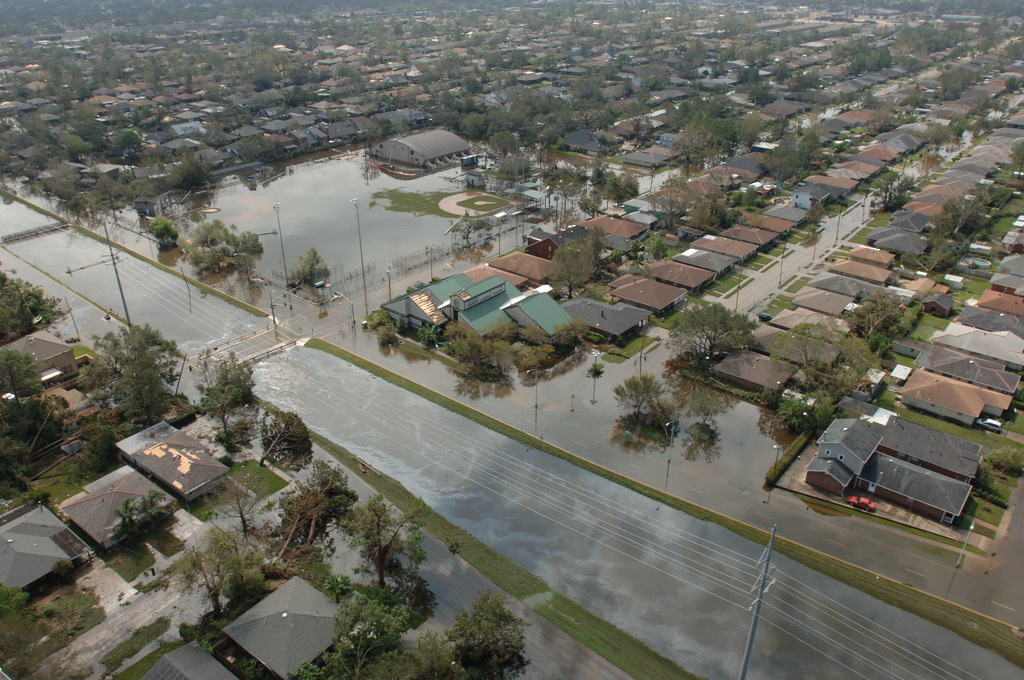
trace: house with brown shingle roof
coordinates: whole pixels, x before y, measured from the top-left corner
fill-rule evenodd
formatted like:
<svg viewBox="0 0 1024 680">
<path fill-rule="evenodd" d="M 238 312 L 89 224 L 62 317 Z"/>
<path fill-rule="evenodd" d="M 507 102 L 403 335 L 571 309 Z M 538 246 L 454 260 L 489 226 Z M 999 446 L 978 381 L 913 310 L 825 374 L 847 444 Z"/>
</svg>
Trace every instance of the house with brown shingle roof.
<svg viewBox="0 0 1024 680">
<path fill-rule="evenodd" d="M 983 292 L 977 304 L 978 307 L 998 312 L 1020 316 L 1024 316 L 1024 298 L 1009 293 L 996 291 L 991 289 Z"/>
<path fill-rule="evenodd" d="M 757 252 L 758 246 L 754 244 L 725 237 L 712 235 L 705 235 L 693 242 L 692 247 L 711 252 L 724 254 L 736 258 L 740 260 L 744 260 Z"/>
<path fill-rule="evenodd" d="M 632 221 L 606 216 L 598 216 L 580 223 L 579 225 L 589 230 L 594 227 L 601 227 L 605 234 L 617 235 L 629 239 L 634 240 L 646 234 L 648 230 L 647 226 Z"/>
<path fill-rule="evenodd" d="M 756 391 L 779 388 L 785 385 L 792 376 L 798 370 L 796 366 L 784 361 L 775 360 L 749 350 L 739 350 L 732 353 L 713 367 L 712 372 L 717 378 L 736 384 L 746 389 Z"/>
<path fill-rule="evenodd" d="M 539 286 L 547 283 L 553 268 L 552 261 L 522 252 L 514 252 L 509 254 L 489 260 L 487 264 L 492 268 L 502 270 L 525 278 L 531 286 Z"/>
<path fill-rule="evenodd" d="M 895 258 L 894 254 L 886 252 L 876 248 L 860 246 L 853 249 L 849 254 L 849 259 L 853 261 L 885 268 L 889 267 Z"/>
<path fill-rule="evenodd" d="M 686 299 L 687 294 L 684 289 L 635 275 L 627 274 L 611 282 L 611 292 L 607 295 L 613 300 L 626 302 L 635 306 L 660 314 L 677 306 Z"/>
<path fill-rule="evenodd" d="M 785 232 L 795 227 L 797 223 L 777 217 L 755 213 L 745 212 L 742 216 L 742 223 L 749 226 L 759 229 L 771 231 L 780 234 Z"/>
<path fill-rule="evenodd" d="M 649 264 L 650 275 L 655 281 L 682 288 L 692 292 L 714 278 L 715 274 L 710 271 L 670 260 L 659 260 Z"/>
<path fill-rule="evenodd" d="M 753 244 L 760 247 L 770 244 L 778 238 L 778 233 L 768 230 L 756 228 L 744 225 L 735 225 L 720 233 L 722 237 L 742 241 Z"/>
<path fill-rule="evenodd" d="M 956 421 L 969 426 L 978 418 L 984 416 L 1000 417 L 1012 402 L 1012 396 L 969 384 L 934 373 L 918 370 L 913 373 L 907 381 L 902 391 L 903 402 L 906 406 Z"/>
<path fill-rule="evenodd" d="M 858 279 L 872 284 L 885 286 L 895 281 L 896 277 L 895 273 L 890 270 L 880 267 L 847 260 L 838 262 L 829 267 L 831 272 Z"/>
</svg>

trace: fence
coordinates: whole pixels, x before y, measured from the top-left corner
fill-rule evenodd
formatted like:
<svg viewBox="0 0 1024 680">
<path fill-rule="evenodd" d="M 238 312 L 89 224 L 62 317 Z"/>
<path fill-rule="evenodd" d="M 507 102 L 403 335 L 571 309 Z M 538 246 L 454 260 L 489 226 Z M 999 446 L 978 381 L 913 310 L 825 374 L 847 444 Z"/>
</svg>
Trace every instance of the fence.
<svg viewBox="0 0 1024 680">
<path fill-rule="evenodd" d="M 0 243 L 7 244 L 30 239 L 45 235 L 51 233 L 68 229 L 70 225 L 60 222 L 56 222 L 7 235 L 0 238 Z"/>
</svg>

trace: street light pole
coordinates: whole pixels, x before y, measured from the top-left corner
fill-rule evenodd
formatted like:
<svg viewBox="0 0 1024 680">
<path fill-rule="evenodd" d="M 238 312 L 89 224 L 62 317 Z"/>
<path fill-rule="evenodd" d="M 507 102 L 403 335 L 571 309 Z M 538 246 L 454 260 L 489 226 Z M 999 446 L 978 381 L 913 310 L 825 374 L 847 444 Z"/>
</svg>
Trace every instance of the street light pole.
<svg viewBox="0 0 1024 680">
<path fill-rule="evenodd" d="M 287 261 L 283 241 L 283 234 L 280 217 L 281 203 L 275 203 L 274 208 L 277 217 L 278 229 L 277 233 L 279 237 L 282 259 L 282 263 L 284 274 L 284 279 L 285 289 L 289 290 L 289 280 L 287 268 Z"/>
<path fill-rule="evenodd" d="M 673 445 L 676 426 L 675 421 L 670 421 L 664 424 L 666 428 L 668 428 L 670 437 L 669 444 L 666 452 L 667 458 L 665 488 L 666 492 L 668 487 L 671 459 L 671 452 Z"/>
<path fill-rule="evenodd" d="M 591 370 L 591 376 L 593 380 L 593 390 L 591 403 L 592 405 L 596 404 L 596 383 L 598 375 L 596 369 L 597 363 L 597 359 L 600 353 L 596 350 L 592 352 L 594 360 Z"/>
<path fill-rule="evenodd" d="M 539 376 L 535 378 L 535 405 L 534 409 L 535 415 L 535 435 L 538 430 L 539 398 Z M 528 369 L 527 374 L 537 373 L 540 369 Z"/>
<path fill-rule="evenodd" d="M 970 525 L 956 563 L 954 566 L 950 582 L 944 598 L 948 599 L 955 577 L 963 559 L 969 539 L 974 527 L 974 521 Z"/>
<path fill-rule="evenodd" d="M 391 263 L 386 263 L 386 269 L 388 284 L 388 300 L 390 301 L 392 298 L 391 272 Z"/>
<path fill-rule="evenodd" d="M 359 248 L 363 290 L 364 294 L 364 314 L 368 315 L 368 295 L 366 283 L 366 273 L 363 255 L 363 249 L 361 237 L 361 227 L 359 211 L 359 204 L 358 197 L 350 200 L 355 207 L 357 224 L 357 232 Z"/>
</svg>

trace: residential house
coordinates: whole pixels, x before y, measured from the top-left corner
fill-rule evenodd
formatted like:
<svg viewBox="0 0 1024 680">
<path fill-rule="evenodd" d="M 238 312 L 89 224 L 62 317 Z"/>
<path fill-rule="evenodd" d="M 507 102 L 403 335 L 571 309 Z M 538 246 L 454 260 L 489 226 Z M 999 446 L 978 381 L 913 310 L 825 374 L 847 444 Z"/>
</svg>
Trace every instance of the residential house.
<svg viewBox="0 0 1024 680">
<path fill-rule="evenodd" d="M 65 515 L 97 544 L 103 548 L 110 549 L 117 544 L 121 518 L 117 513 L 124 508 L 126 502 L 137 506 L 153 494 L 162 494 L 161 490 L 140 472 L 126 465 L 84 487 L 84 492 L 76 495 L 63 502 L 60 506 Z"/>
<path fill-rule="evenodd" d="M 472 285 L 475 282 L 464 274 L 457 274 L 389 302 L 382 306 L 396 326 L 404 326 L 414 330 L 426 325 L 444 324 L 452 318 L 449 307 L 451 295 Z"/>
<path fill-rule="evenodd" d="M 488 261 L 488 266 L 508 272 L 526 278 L 532 286 L 540 286 L 546 284 L 551 276 L 552 264 L 550 260 L 523 252 L 514 252 Z"/>
<path fill-rule="evenodd" d="M 767 217 L 775 217 L 789 222 L 794 226 L 798 226 L 804 222 L 806 218 L 807 210 L 790 205 L 782 205 L 780 206 L 775 206 L 765 211 L 764 215 Z M 752 225 L 760 228 L 768 228 L 767 223 L 763 224 L 759 224 L 755 222 L 751 222 Z"/>
<path fill-rule="evenodd" d="M 529 282 L 523 277 L 501 270 L 492 268 L 486 263 L 481 263 L 461 273 L 469 278 L 472 283 L 477 283 L 493 276 L 497 276 L 514 285 L 517 289 L 524 290 L 529 288 Z"/>
<path fill-rule="evenodd" d="M 1010 293 L 1002 292 L 990 289 L 983 292 L 977 303 L 978 307 L 1001 313 L 1012 314 L 1016 316 L 1024 316 L 1024 298 Z"/>
<path fill-rule="evenodd" d="M 192 641 L 164 655 L 142 676 L 141 680 L 236 680 L 236 677 L 195 641 Z"/>
<path fill-rule="evenodd" d="M 1020 297 L 1024 297 L 1024 280 L 1018 277 L 1008 274 L 1002 274 L 998 273 L 993 275 L 990 280 L 991 284 L 991 290 L 999 292 L 1006 293 Z"/>
<path fill-rule="evenodd" d="M 1024 370 L 1024 339 L 1008 331 L 986 331 L 957 322 L 949 324 L 944 330 L 934 332 L 930 339 L 932 343 L 952 348 L 980 357 L 990 359 L 1004 363 L 1009 370 L 1018 371 Z M 1006 316 L 1015 319 L 1011 314 Z"/>
<path fill-rule="evenodd" d="M 950 291 L 949 287 L 939 283 L 928 277 L 922 277 L 904 285 L 904 289 L 912 292 L 915 298 L 924 298 L 936 295 L 946 294 Z"/>
<path fill-rule="evenodd" d="M 0 516 L 0 585 L 14 589 L 29 588 L 46 578 L 58 561 L 69 561 L 75 564 L 81 564 L 87 559 L 89 550 L 87 545 L 41 502 L 35 502 L 12 509 Z"/>
<path fill-rule="evenodd" d="M 601 142 L 599 136 L 592 132 L 587 130 L 579 130 L 566 134 L 564 140 L 569 150 L 574 151 L 588 155 L 598 155 L 606 153 L 608 149 L 607 145 Z"/>
<path fill-rule="evenodd" d="M 927 228 L 931 218 L 925 214 L 908 210 L 901 210 L 893 213 L 892 218 L 887 226 L 891 228 L 898 229 L 915 233 L 922 233 Z"/>
<path fill-rule="evenodd" d="M 44 387 L 48 388 L 76 379 L 79 374 L 78 366 L 72 347 L 45 331 L 37 331 L 5 345 L 0 350 L 12 350 L 29 355 L 34 359 L 33 367 Z"/>
<path fill-rule="evenodd" d="M 955 305 L 955 300 L 949 295 L 945 293 L 940 293 L 925 298 L 922 302 L 922 308 L 924 312 L 937 315 L 943 317 L 948 317 Z"/>
<path fill-rule="evenodd" d="M 860 420 L 837 418 L 818 439 L 818 451 L 806 469 L 805 480 L 813 486 L 841 496 L 858 489 L 908 508 L 918 514 L 940 522 L 951 523 L 963 512 L 971 491 L 970 484 L 920 464 L 921 459 L 897 448 L 906 445 L 906 432 L 897 425 L 877 429 Z M 913 448 L 913 454 L 926 455 L 932 452 L 930 445 L 937 442 L 925 440 Z M 891 440 L 888 447 L 883 443 L 887 437 Z M 952 461 L 953 455 L 944 460 Z"/>
<path fill-rule="evenodd" d="M 1001 313 L 973 306 L 965 306 L 957 316 L 957 322 L 963 325 L 982 330 L 993 332 L 1007 331 L 1011 334 L 1024 339 L 1024 319 L 1010 314 Z"/>
<path fill-rule="evenodd" d="M 624 303 L 612 305 L 583 296 L 579 296 L 569 300 L 562 304 L 562 309 L 574 318 L 579 319 L 586 323 L 590 331 L 598 333 L 611 340 L 615 340 L 643 327 L 650 315 L 650 311 Z"/>
<path fill-rule="evenodd" d="M 739 261 L 744 261 L 756 253 L 758 249 L 757 245 L 748 242 L 736 240 L 720 236 L 710 235 L 705 235 L 693 242 L 691 247 L 710 252 L 722 254 L 734 258 Z"/>
<path fill-rule="evenodd" d="M 611 289 L 608 295 L 611 299 L 628 303 L 660 315 L 675 308 L 686 299 L 687 293 L 683 289 L 646 278 L 628 274 L 618 278 L 610 283 Z"/>
<path fill-rule="evenodd" d="M 945 347 L 934 345 L 927 345 L 915 359 L 915 365 L 925 370 L 970 384 L 1013 396 L 1018 390 L 1021 376 L 1017 373 L 1007 371 L 1005 365 L 999 362 L 976 357 Z"/>
<path fill-rule="evenodd" d="M 598 216 L 582 222 L 579 225 L 589 230 L 594 227 L 600 226 L 606 235 L 613 235 L 625 238 L 631 241 L 644 237 L 648 232 L 648 228 L 644 225 L 639 224 L 628 220 L 605 216 Z"/>
<path fill-rule="evenodd" d="M 206 445 L 165 422 L 161 422 L 120 441 L 116 444 L 126 461 L 167 487 L 177 496 L 189 502 L 210 491 L 226 476 L 228 468 L 213 457 L 212 452 Z"/>
<path fill-rule="evenodd" d="M 649 263 L 650 277 L 656 281 L 685 289 L 690 292 L 697 290 L 706 283 L 714 278 L 715 274 L 708 270 L 670 260 L 659 260 Z"/>
<path fill-rule="evenodd" d="M 949 378 L 929 371 L 917 370 L 909 377 L 902 391 L 903 402 L 906 406 L 956 421 L 968 426 L 973 424 L 974 420 L 981 417 L 1001 417 L 1012 402 L 1011 396 Z"/>
<path fill-rule="evenodd" d="M 738 261 L 735 257 L 694 248 L 689 249 L 673 257 L 672 261 L 708 271 L 716 277 L 729 272 Z"/>
<path fill-rule="evenodd" d="M 830 315 L 803 308 L 784 310 L 774 316 L 770 323 L 773 326 L 787 330 L 791 330 L 798 325 L 805 323 L 821 324 L 834 331 L 845 332 L 849 331 L 849 325 L 843 320 Z"/>
<path fill-rule="evenodd" d="M 878 290 L 882 290 L 882 287 L 859 280 L 837 274 L 823 273 L 811 280 L 808 285 L 814 288 L 852 297 L 858 300 L 863 298 Z"/>
<path fill-rule="evenodd" d="M 893 254 L 871 247 L 859 246 L 850 251 L 849 255 L 849 259 L 853 261 L 885 268 L 889 268 L 895 258 Z"/>
<path fill-rule="evenodd" d="M 866 241 L 869 246 L 894 252 L 920 255 L 927 251 L 930 246 L 927 238 L 923 235 L 889 227 L 880 227 L 869 232 Z"/>
<path fill-rule="evenodd" d="M 1024 277 L 1024 255 L 1011 255 L 1004 258 L 999 265 L 999 273 L 1004 274 L 1008 274 L 1019 277 Z"/>
<path fill-rule="evenodd" d="M 794 228 L 797 223 L 784 218 L 770 216 L 766 214 L 760 214 L 744 212 L 741 218 L 742 224 L 758 229 L 770 231 L 780 235 Z"/>
<path fill-rule="evenodd" d="M 837 262 L 830 267 L 829 271 L 880 286 L 888 285 L 896 280 L 896 273 L 888 269 L 851 261 L 846 260 Z"/>
<path fill-rule="evenodd" d="M 552 260 L 555 252 L 569 242 L 588 238 L 587 230 L 577 225 L 573 225 L 568 228 L 560 230 L 553 234 L 548 233 L 538 229 L 531 233 L 528 237 L 524 251 L 529 254 L 543 258 L 547 260 Z"/>
<path fill-rule="evenodd" d="M 727 381 L 752 391 L 761 391 L 767 389 L 775 389 L 783 387 L 798 370 L 797 366 L 784 361 L 774 360 L 761 354 L 748 350 L 739 350 L 731 353 L 712 368 L 712 374 L 719 379 Z"/>
<path fill-rule="evenodd" d="M 335 614 L 339 605 L 296 575 L 225 627 L 223 631 L 230 642 L 219 646 L 219 651 L 226 656 L 235 657 L 230 651 L 233 642 L 260 663 L 278 679 L 287 680 L 305 663 L 317 660 L 332 644 L 335 630 Z"/>
<path fill-rule="evenodd" d="M 793 306 L 833 316 L 839 316 L 846 310 L 848 306 L 855 302 L 855 297 L 846 296 L 815 288 L 809 288 L 797 293 L 792 302 Z"/>
<path fill-rule="evenodd" d="M 759 248 L 769 245 L 779 238 L 779 234 L 771 230 L 761 229 L 743 225 L 735 225 L 721 232 L 720 237 L 742 241 L 753 244 Z"/>
<path fill-rule="evenodd" d="M 792 205 L 797 208 L 809 211 L 813 206 L 829 202 L 832 198 L 832 193 L 829 187 L 814 183 L 808 183 L 804 182 L 793 188 Z"/>
</svg>

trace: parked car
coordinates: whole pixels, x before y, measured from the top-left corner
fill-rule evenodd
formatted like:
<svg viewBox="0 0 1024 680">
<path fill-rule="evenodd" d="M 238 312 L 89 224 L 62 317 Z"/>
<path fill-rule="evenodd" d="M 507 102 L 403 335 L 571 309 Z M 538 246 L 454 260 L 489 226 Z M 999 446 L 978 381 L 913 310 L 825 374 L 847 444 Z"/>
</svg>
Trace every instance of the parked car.
<svg viewBox="0 0 1024 680">
<path fill-rule="evenodd" d="M 856 508 L 870 512 L 874 512 L 876 509 L 876 504 L 865 497 L 851 496 L 846 499 L 847 503 Z"/>
<path fill-rule="evenodd" d="M 1002 429 L 1002 422 L 998 420 L 990 418 L 979 418 L 975 420 L 975 424 L 979 427 L 996 433 L 1000 433 Z"/>
<path fill-rule="evenodd" d="M 766 312 L 762 312 L 758 314 L 758 319 L 763 322 L 768 322 L 772 321 L 774 317 L 771 313 Z"/>
</svg>

